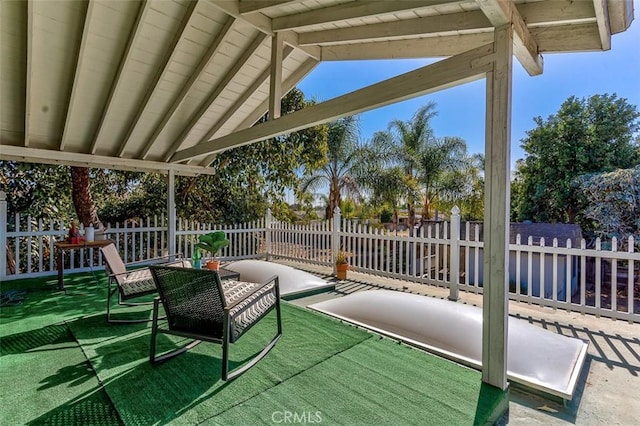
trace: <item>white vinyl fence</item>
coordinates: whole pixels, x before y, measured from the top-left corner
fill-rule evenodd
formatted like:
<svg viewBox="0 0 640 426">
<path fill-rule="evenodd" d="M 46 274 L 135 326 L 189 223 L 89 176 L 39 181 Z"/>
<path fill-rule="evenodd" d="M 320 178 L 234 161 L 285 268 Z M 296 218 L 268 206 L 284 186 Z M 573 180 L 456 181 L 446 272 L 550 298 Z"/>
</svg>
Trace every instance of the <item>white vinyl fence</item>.
<svg viewBox="0 0 640 426">
<path fill-rule="evenodd" d="M 339 250 L 348 251 L 352 270 L 449 288 L 450 298 L 457 299 L 458 290 L 483 293 L 483 245 L 478 224 L 460 223 L 458 212 L 454 207 L 450 221 L 423 226 L 410 235 L 408 231 L 395 232 L 379 227 L 342 219 L 338 209 L 333 220 L 303 225 L 293 225 L 272 220 L 270 213 L 262 220 L 233 226 L 206 225 L 180 220 L 176 225 L 177 251 L 190 258 L 199 234 L 222 229 L 231 243 L 219 256 L 224 260 L 275 257 L 332 267 L 335 253 Z M 587 249 L 583 239 L 577 247 L 572 246 L 572 240 L 523 241 L 518 234 L 510 248 L 510 300 L 636 322 L 640 322 L 640 253 L 636 251 L 633 236 L 621 242 L 614 239 L 606 244 L 597 239 L 594 249 Z M 46 224 L 29 218 L 14 217 L 11 231 L 7 230 L 6 204 L 0 191 L 0 280 L 51 275 L 57 273 L 53 242 L 64 240 L 68 231 L 63 224 L 52 222 Z M 168 229 L 164 219 L 156 218 L 110 226 L 105 236 L 114 241 L 126 262 L 140 261 L 166 254 Z M 80 249 L 70 253 L 63 268 L 68 273 L 103 269 L 98 250 Z M 7 248 L 15 262 L 15 271 L 9 271 L 7 262 Z"/>
</svg>

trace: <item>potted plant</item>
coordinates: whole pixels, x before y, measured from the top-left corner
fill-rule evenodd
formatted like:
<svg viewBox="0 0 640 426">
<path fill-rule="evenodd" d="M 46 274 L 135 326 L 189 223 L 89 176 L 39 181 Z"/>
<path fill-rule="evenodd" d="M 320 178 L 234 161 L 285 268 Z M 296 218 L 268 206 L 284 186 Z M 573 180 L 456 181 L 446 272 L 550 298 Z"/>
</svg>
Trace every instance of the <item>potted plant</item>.
<svg viewBox="0 0 640 426">
<path fill-rule="evenodd" d="M 347 276 L 347 272 L 349 268 L 348 257 L 349 259 L 349 253 L 341 250 L 337 252 L 335 260 L 336 264 L 336 278 L 340 280 L 346 280 Z"/>
<path fill-rule="evenodd" d="M 227 240 L 223 231 L 216 231 L 211 233 L 199 236 L 199 243 L 196 244 L 196 247 L 211 253 L 210 259 L 206 265 L 207 269 L 219 271 L 220 260 L 216 258 L 217 253 L 223 248 L 229 245 L 229 240 Z"/>
</svg>

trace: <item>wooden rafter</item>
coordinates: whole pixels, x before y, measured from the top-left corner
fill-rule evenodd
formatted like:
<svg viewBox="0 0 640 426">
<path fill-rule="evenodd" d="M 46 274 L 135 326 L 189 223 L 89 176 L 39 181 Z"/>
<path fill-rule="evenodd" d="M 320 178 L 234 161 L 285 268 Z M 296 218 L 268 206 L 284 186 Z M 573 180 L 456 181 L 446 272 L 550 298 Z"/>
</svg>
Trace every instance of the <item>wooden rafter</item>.
<svg viewBox="0 0 640 426">
<path fill-rule="evenodd" d="M 199 143 L 205 142 L 213 137 L 214 134 L 224 126 L 228 121 L 245 103 L 265 82 L 270 77 L 270 65 L 261 74 L 242 94 L 230 108 L 222 115 L 205 135 L 200 139 Z M 289 56 L 294 49 L 289 46 L 284 48 L 283 56 L 283 60 Z M 208 166 L 213 159 L 212 157 L 211 161 L 202 163 L 203 166 Z M 286 82 L 282 84 L 284 86 Z"/>
<path fill-rule="evenodd" d="M 150 9 L 150 1 L 144 0 L 140 5 L 132 28 L 118 66 L 117 71 L 112 82 L 105 104 L 100 117 L 96 131 L 91 144 L 90 153 L 95 154 L 97 146 L 103 131 L 105 122 L 110 113 L 113 106 L 114 97 L 118 90 L 122 81 L 122 74 L 130 60 L 133 47 L 140 37 L 145 19 Z"/>
<path fill-rule="evenodd" d="M 176 174 L 183 175 L 194 176 L 200 174 L 212 174 L 214 170 L 198 166 L 194 166 L 124 158 L 68 152 L 52 150 L 3 145 L 0 151 L 0 160 L 49 164 L 68 165 L 82 167 L 95 167 L 117 170 L 140 171 L 165 173 L 169 170 L 174 170 Z"/>
<path fill-rule="evenodd" d="M 221 1 L 214 1 L 212 4 L 225 13 L 250 25 L 259 31 L 269 36 L 276 34 L 272 28 L 272 20 L 266 16 L 260 13 L 242 14 L 240 11 L 240 2 L 237 0 L 223 0 Z M 281 34 L 286 44 L 305 53 L 308 56 L 319 60 L 319 48 L 300 46 L 297 41 L 297 34 L 292 31 L 283 31 Z"/>
<path fill-rule="evenodd" d="M 445 35 L 451 35 L 463 30 L 485 30 L 494 29 L 482 11 L 477 10 L 440 16 L 431 16 L 420 18 L 343 28 L 319 31 L 300 33 L 298 40 L 301 45 L 308 45 L 362 42 L 401 37 L 432 34 Z"/>
<path fill-rule="evenodd" d="M 538 44 L 529 31 L 520 14 L 511 0 L 476 0 L 476 1 L 489 20 L 495 27 L 499 27 L 508 24 L 512 25 L 514 32 L 514 44 L 513 53 L 528 73 L 533 76 L 541 74 L 543 70 L 543 60 L 539 52 Z"/>
<path fill-rule="evenodd" d="M 24 124 L 24 146 L 28 148 L 30 141 L 30 135 L 31 97 L 31 84 L 33 76 L 33 38 L 35 33 L 34 30 L 34 8 L 35 6 L 33 1 L 26 1 L 27 15 L 27 23 L 26 34 L 27 42 L 25 63 L 26 61 L 26 67 L 25 71 L 26 75 L 25 88 L 25 101 Z"/>
<path fill-rule="evenodd" d="M 456 0 L 401 0 L 391 1 L 361 0 L 363 1 L 351 2 L 327 7 L 311 11 L 274 18 L 272 21 L 272 30 L 277 31 L 296 29 L 321 24 L 331 23 L 345 20 L 376 16 L 412 10 L 418 10 L 448 3 L 459 3 L 462 1 Z"/>
<path fill-rule="evenodd" d="M 252 127 L 247 129 L 176 152 L 170 161 L 177 162 L 247 144 L 321 124 L 338 118 L 359 113 L 397 102 L 440 90 L 480 78 L 489 70 L 492 64 L 490 57 L 493 51 L 493 43 L 438 62 L 333 99 Z"/>
<path fill-rule="evenodd" d="M 149 84 L 145 95 L 135 114 L 132 119 L 129 127 L 117 152 L 117 157 L 122 157 L 127 149 L 131 137 L 140 122 L 140 119 L 147 109 L 149 105 L 149 101 L 157 91 L 159 83 L 166 75 L 170 65 L 178 53 L 176 49 L 179 42 L 184 39 L 185 32 L 190 26 L 195 13 L 199 1 L 192 1 L 189 5 L 178 30 L 168 49 L 164 59 L 162 67 L 158 69 L 152 80 Z"/>
<path fill-rule="evenodd" d="M 240 0 L 239 5 L 239 10 L 241 14 L 245 14 L 258 12 L 263 11 L 267 9 L 279 6 L 292 3 L 298 3 L 304 0 Z"/>
<path fill-rule="evenodd" d="M 443 56 L 452 56 L 485 44 L 490 43 L 493 39 L 493 31 L 482 33 L 446 36 L 404 40 L 382 41 L 354 44 L 322 46 L 322 61 L 357 60 L 415 58 L 423 58 Z"/>
<path fill-rule="evenodd" d="M 602 50 L 610 50 L 611 46 L 611 31 L 609 21 L 608 8 L 605 0 L 593 0 L 593 4 L 595 12 L 600 37 L 601 45 Z"/>
<path fill-rule="evenodd" d="M 222 79 L 192 117 L 187 125 L 185 126 L 168 151 L 164 153 L 163 160 L 168 161 L 175 152 L 179 149 L 193 129 L 203 116 L 241 69 L 249 60 L 267 37 L 264 33 L 259 33 L 253 40 L 250 45 L 246 48 L 230 70 L 226 72 Z"/>
<path fill-rule="evenodd" d="M 215 54 L 220 48 L 223 42 L 230 32 L 235 22 L 235 18 L 229 17 L 221 29 L 218 35 L 202 58 L 193 72 L 161 120 L 155 128 L 152 134 L 147 141 L 142 151 L 140 158 L 145 159 L 150 151 L 157 138 L 163 130 L 170 119 L 181 104 L 184 99 L 195 83 L 202 75 Z"/>
<path fill-rule="evenodd" d="M 322 44 L 331 44 L 365 42 L 394 39 L 400 37 L 435 35 L 439 36 L 456 35 L 460 31 L 486 31 L 493 30 L 494 26 L 480 10 L 402 20 L 343 28 L 305 32 L 299 34 L 298 43 L 302 46 Z M 593 22 L 593 14 L 591 6 L 586 2 L 573 2 L 567 3 L 559 0 L 551 5 L 547 3 L 528 3 L 520 5 L 517 9 L 529 28 L 545 24 L 575 24 L 589 22 Z"/>
<path fill-rule="evenodd" d="M 283 54 L 283 43 L 282 36 L 277 33 L 271 38 L 270 82 L 269 95 L 269 113 L 270 119 L 280 118 L 281 110 L 280 106 L 282 94 L 282 76 Z"/>
<path fill-rule="evenodd" d="M 84 64 L 84 60 L 86 59 L 85 52 L 89 33 L 89 29 L 93 15 L 95 0 L 89 0 L 87 7 L 82 32 L 81 40 L 76 53 L 75 57 L 74 77 L 67 104 L 67 109 L 65 115 L 65 119 L 59 148 L 62 152 L 67 144 L 68 134 L 77 96 L 78 83 L 81 71 Z"/>
</svg>

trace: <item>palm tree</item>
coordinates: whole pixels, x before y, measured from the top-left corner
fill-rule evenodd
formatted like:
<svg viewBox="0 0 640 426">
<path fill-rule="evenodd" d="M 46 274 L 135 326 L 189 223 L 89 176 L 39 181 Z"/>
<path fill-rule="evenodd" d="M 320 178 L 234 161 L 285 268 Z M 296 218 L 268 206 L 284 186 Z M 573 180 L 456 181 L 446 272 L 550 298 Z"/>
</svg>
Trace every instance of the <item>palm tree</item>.
<svg viewBox="0 0 640 426">
<path fill-rule="evenodd" d="M 406 177 L 407 181 L 418 180 L 423 167 L 421 163 L 425 151 L 434 144 L 435 139 L 433 130 L 430 124 L 431 119 L 437 114 L 434 101 L 420 108 L 409 121 L 396 120 L 390 121 L 388 131 L 378 133 L 374 138 L 379 146 L 387 145 L 393 162 L 402 169 Z M 409 229 L 413 229 L 416 215 L 415 206 L 419 200 L 411 195 L 407 200 Z"/>
<path fill-rule="evenodd" d="M 436 203 L 439 196 L 446 193 L 450 198 L 454 198 L 463 192 L 461 175 L 469 168 L 469 158 L 465 141 L 458 137 L 445 137 L 441 139 L 433 139 L 428 145 L 424 146 L 419 155 L 419 172 L 420 180 L 424 193 L 424 199 L 422 213 L 423 218 L 431 218 L 431 207 Z"/>
<path fill-rule="evenodd" d="M 380 169 L 378 173 L 371 176 L 372 200 L 381 204 L 388 204 L 393 209 L 393 218 L 394 230 L 398 230 L 398 214 L 400 205 L 408 199 L 412 199 L 418 196 L 418 190 L 417 181 L 408 177 L 400 166 L 393 167 Z"/>
<path fill-rule="evenodd" d="M 356 178 L 356 170 L 361 164 L 362 150 L 358 142 L 359 134 L 359 122 L 357 116 L 348 116 L 329 123 L 328 136 L 328 142 L 327 163 L 318 169 L 305 171 L 300 186 L 300 191 L 315 191 L 325 185 L 329 185 L 329 197 L 326 209 L 326 219 L 332 218 L 335 207 L 340 206 L 342 195 L 360 197 L 359 189 Z"/>
</svg>

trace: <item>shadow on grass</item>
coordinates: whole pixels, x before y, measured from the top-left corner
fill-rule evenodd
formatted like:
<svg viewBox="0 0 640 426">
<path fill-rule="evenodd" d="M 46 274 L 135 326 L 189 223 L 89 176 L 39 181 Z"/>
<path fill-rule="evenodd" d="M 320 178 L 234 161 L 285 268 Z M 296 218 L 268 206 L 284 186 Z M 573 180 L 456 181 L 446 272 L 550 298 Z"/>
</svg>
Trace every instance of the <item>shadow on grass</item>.
<svg viewBox="0 0 640 426">
<path fill-rule="evenodd" d="M 75 425 L 114 426 L 124 424 L 119 417 L 117 412 L 114 408 L 105 391 L 101 387 L 97 387 L 65 403 L 27 423 L 29 425 L 58 425 L 62 426 Z"/>
<path fill-rule="evenodd" d="M 25 291 L 23 303 L 13 306 L 5 306 L 0 309 L 0 315 L 3 325 L 7 325 L 27 319 L 31 325 L 37 328 L 64 320 L 98 312 L 104 312 L 106 308 L 106 279 L 103 272 L 76 274 L 65 277 L 66 292 L 57 289 L 57 277 L 46 277 L 2 282 L 2 291 L 9 290 Z M 23 328 L 29 326 L 22 324 Z"/>
<path fill-rule="evenodd" d="M 507 414 L 509 403 L 509 390 L 504 391 L 496 387 L 490 385 L 482 382 L 477 400 L 474 422 L 474 425 L 483 425 L 504 424 L 506 412 Z"/>
<path fill-rule="evenodd" d="M 17 354 L 35 350 L 50 345 L 69 342 L 73 342 L 73 338 L 68 328 L 63 324 L 56 324 L 43 327 L 39 329 L 14 334 L 2 337 L 0 348 L 0 356 L 12 354 Z M 55 350 L 55 348 L 47 348 L 43 350 Z"/>
</svg>

